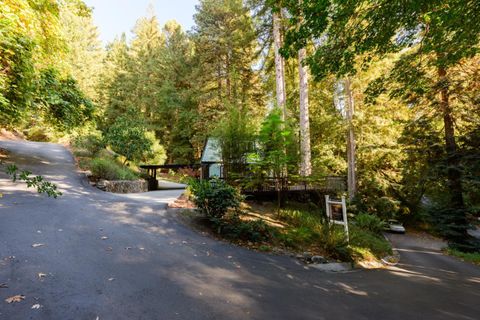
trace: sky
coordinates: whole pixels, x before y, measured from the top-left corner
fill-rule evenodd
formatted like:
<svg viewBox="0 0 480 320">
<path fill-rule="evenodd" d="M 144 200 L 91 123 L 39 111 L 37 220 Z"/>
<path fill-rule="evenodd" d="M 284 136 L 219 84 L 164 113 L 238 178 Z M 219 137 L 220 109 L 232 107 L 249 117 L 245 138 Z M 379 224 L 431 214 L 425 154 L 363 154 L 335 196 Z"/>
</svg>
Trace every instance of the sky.
<svg viewBox="0 0 480 320">
<path fill-rule="evenodd" d="M 100 34 L 100 38 L 105 44 L 111 41 L 118 35 L 125 31 L 127 38 L 131 39 L 131 32 L 138 18 L 146 16 L 149 4 L 153 5 L 157 17 L 161 25 L 170 20 L 175 20 L 184 27 L 185 30 L 189 30 L 193 25 L 193 16 L 198 0 L 83 0 L 87 5 L 94 8 L 93 15 L 95 23 L 99 29 Z"/>
</svg>

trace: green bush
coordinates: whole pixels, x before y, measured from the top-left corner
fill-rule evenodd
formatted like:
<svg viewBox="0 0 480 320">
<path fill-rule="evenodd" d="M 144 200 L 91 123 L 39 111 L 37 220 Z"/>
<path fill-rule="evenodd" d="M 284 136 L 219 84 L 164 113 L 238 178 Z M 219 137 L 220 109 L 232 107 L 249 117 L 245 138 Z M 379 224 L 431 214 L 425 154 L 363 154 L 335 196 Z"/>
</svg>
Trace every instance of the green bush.
<svg viewBox="0 0 480 320">
<path fill-rule="evenodd" d="M 480 265 L 480 252 L 472 252 L 468 253 L 460 251 L 455 249 L 449 248 L 447 248 L 446 251 L 448 254 L 454 256 L 463 260 L 463 261 L 467 261 L 475 264 Z"/>
<path fill-rule="evenodd" d="M 225 182 L 225 181 L 217 179 L 209 180 L 203 180 L 191 179 L 189 182 L 189 188 L 193 197 L 193 201 L 200 211 L 213 221 L 217 219 L 222 219 L 229 209 L 238 210 L 241 202 L 241 197 L 236 189 Z"/>
<path fill-rule="evenodd" d="M 283 232 L 276 234 L 277 239 L 285 245 L 292 248 L 299 249 L 303 247 L 307 247 L 311 245 L 311 244 L 319 239 L 319 233 L 306 226 L 301 226 L 289 229 L 288 229 Z"/>
<path fill-rule="evenodd" d="M 308 227 L 314 229 L 323 223 L 323 218 L 318 210 L 306 209 L 298 209 L 284 208 L 286 209 L 281 209 L 279 214 L 281 219 L 287 223 L 296 227 Z"/>
<path fill-rule="evenodd" d="M 325 223 L 320 229 L 320 238 L 317 244 L 332 258 L 344 261 L 351 261 L 352 259 L 351 249 L 349 247 L 348 241 L 345 233 L 343 228 L 333 224 Z"/>
<path fill-rule="evenodd" d="M 144 152 L 142 161 L 146 163 L 157 164 L 164 164 L 167 157 L 165 149 L 159 142 L 156 138 L 154 132 L 145 132 L 145 136 L 151 143 L 151 148 L 145 152 Z"/>
<path fill-rule="evenodd" d="M 113 180 L 134 180 L 139 177 L 131 170 L 125 167 L 123 167 L 111 159 L 97 158 L 90 161 L 90 168 L 92 175 L 100 179 Z"/>
<path fill-rule="evenodd" d="M 365 213 L 361 213 L 356 216 L 354 222 L 356 227 L 373 233 L 374 234 L 381 234 L 384 229 L 386 225 L 386 223 L 378 217 L 378 216 Z"/>
<path fill-rule="evenodd" d="M 222 221 L 221 233 L 230 238 L 243 240 L 246 241 L 256 242 L 265 241 L 271 238 L 271 231 L 268 225 L 262 220 L 255 220 L 245 221 L 239 218 L 238 215 L 234 215 L 234 217 L 230 219 Z"/>
<path fill-rule="evenodd" d="M 368 253 L 372 254 L 375 258 L 382 258 L 387 255 L 392 253 L 392 249 L 390 244 L 383 236 L 379 236 L 369 231 L 362 229 L 357 228 L 359 227 L 355 227 L 350 229 L 350 244 L 356 251 L 361 252 L 362 258 L 367 258 Z"/>
<path fill-rule="evenodd" d="M 100 135 L 91 134 L 83 136 L 80 136 L 74 139 L 73 144 L 74 148 L 86 150 L 90 156 L 94 156 L 106 147 L 106 145 L 103 139 Z"/>
<path fill-rule="evenodd" d="M 140 161 L 144 159 L 145 155 L 152 152 L 153 141 L 146 135 L 145 126 L 140 121 L 128 116 L 124 116 L 117 119 L 113 125 L 109 127 L 105 134 L 105 140 L 110 146 L 113 151 L 125 157 L 125 162 L 130 161 Z"/>
<path fill-rule="evenodd" d="M 33 127 L 26 131 L 25 132 L 26 136 L 29 141 L 43 142 L 47 142 L 51 140 L 51 134 L 49 133 L 47 128 L 40 126 L 33 126 Z"/>
</svg>

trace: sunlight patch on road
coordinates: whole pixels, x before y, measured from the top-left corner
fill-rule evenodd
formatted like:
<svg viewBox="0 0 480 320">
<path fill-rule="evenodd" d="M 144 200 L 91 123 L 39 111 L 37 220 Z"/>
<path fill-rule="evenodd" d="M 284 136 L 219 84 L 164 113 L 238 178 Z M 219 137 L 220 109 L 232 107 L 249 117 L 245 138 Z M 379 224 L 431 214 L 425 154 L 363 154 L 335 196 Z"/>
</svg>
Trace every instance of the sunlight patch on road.
<svg viewBox="0 0 480 320">
<path fill-rule="evenodd" d="M 441 280 L 440 279 L 436 277 L 428 276 L 424 274 L 401 268 L 397 266 L 391 266 L 393 267 L 388 267 L 388 269 L 391 273 L 401 277 L 410 278 L 415 278 L 432 281 L 437 282 L 441 282 Z"/>
<path fill-rule="evenodd" d="M 433 251 L 418 250 L 408 249 L 403 249 L 393 248 L 396 250 L 401 252 L 418 253 L 428 254 L 437 255 L 444 255 L 441 252 Z"/>
<path fill-rule="evenodd" d="M 341 282 L 336 284 L 339 287 L 344 291 L 348 293 L 349 293 L 360 296 L 368 296 L 368 293 L 365 291 L 359 290 L 352 287 L 351 286 Z"/>
<path fill-rule="evenodd" d="M 476 283 L 480 284 L 480 278 L 478 277 L 470 277 L 472 278 L 467 278 L 467 281 Z"/>
<path fill-rule="evenodd" d="M 225 308 L 235 312 L 244 312 L 254 306 L 258 298 L 261 294 L 255 294 L 249 290 L 242 292 L 236 285 L 244 286 L 244 284 L 253 283 L 260 284 L 266 282 L 263 278 L 235 270 L 230 270 L 219 267 L 211 267 L 201 264 L 189 265 L 188 269 L 181 269 L 170 270 L 167 274 L 170 279 L 177 283 L 181 284 L 186 294 L 196 299 L 200 299 L 215 309 L 221 308 Z"/>
</svg>

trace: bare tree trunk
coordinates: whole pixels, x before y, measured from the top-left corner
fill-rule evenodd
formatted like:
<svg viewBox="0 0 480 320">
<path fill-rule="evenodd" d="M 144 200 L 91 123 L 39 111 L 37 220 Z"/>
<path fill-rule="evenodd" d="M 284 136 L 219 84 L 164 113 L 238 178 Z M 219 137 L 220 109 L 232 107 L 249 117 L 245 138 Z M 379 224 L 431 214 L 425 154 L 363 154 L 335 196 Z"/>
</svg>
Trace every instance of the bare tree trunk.
<svg viewBox="0 0 480 320">
<path fill-rule="evenodd" d="M 298 53 L 299 71 L 300 106 L 300 152 L 301 158 L 300 171 L 300 175 L 304 177 L 310 176 L 312 172 L 311 159 L 310 129 L 309 120 L 309 112 L 308 89 L 308 74 L 306 66 L 303 63 L 306 56 L 306 48 L 301 48 Z"/>
<path fill-rule="evenodd" d="M 461 173 L 459 169 L 460 160 L 457 151 L 457 146 L 455 138 L 455 133 L 454 120 L 451 107 L 449 101 L 449 94 L 446 76 L 446 71 L 443 67 L 438 69 L 439 81 L 444 83 L 440 91 L 440 100 L 444 123 L 445 145 L 447 156 L 448 167 L 447 172 L 448 182 L 450 193 L 451 207 L 458 209 L 463 209 L 465 206 L 463 195 L 463 189 L 461 181 Z M 460 219 L 463 221 L 457 221 L 466 225 L 466 219 Z"/>
<path fill-rule="evenodd" d="M 279 51 L 282 45 L 281 24 L 281 20 L 280 13 L 274 11 L 273 16 L 273 30 L 274 44 L 275 64 L 276 86 L 276 91 L 277 105 L 282 111 L 282 120 L 285 121 L 287 112 L 286 111 L 286 102 L 285 81 L 284 60 Z"/>
<path fill-rule="evenodd" d="M 347 124 L 348 128 L 347 133 L 347 166 L 348 164 L 347 173 L 347 183 L 349 199 L 352 200 L 355 196 L 357 190 L 356 175 L 356 146 L 354 130 L 352 121 L 354 114 L 354 102 L 353 93 L 351 87 L 351 80 L 347 77 L 344 82 L 346 115 Z"/>
</svg>

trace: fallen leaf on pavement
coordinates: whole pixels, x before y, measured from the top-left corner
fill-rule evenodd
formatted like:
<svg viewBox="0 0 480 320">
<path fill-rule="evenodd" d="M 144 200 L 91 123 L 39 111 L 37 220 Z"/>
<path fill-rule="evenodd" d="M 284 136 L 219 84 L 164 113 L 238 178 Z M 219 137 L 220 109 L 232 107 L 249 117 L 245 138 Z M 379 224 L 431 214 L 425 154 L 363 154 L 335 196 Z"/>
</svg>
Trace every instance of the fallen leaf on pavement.
<svg viewBox="0 0 480 320">
<path fill-rule="evenodd" d="M 0 288 L 8 288 L 8 285 L 5 283 L 1 283 L 0 286 Z"/>
<path fill-rule="evenodd" d="M 41 243 L 35 243 L 31 245 L 33 246 L 31 247 L 35 248 L 40 247 L 45 245 Z"/>
<path fill-rule="evenodd" d="M 10 304 L 11 303 L 20 302 L 25 299 L 25 296 L 23 295 L 16 295 L 11 297 L 10 297 L 4 300 L 6 301 L 6 302 Z"/>
<path fill-rule="evenodd" d="M 48 275 L 44 273 L 38 273 L 38 276 L 40 279 L 45 277 Z"/>
<path fill-rule="evenodd" d="M 39 304 L 35 304 L 33 305 L 32 305 L 31 309 L 39 309 L 43 306 Z"/>
<path fill-rule="evenodd" d="M 102 235 L 101 240 L 105 240 L 109 238 L 107 236 L 103 236 Z"/>
</svg>

